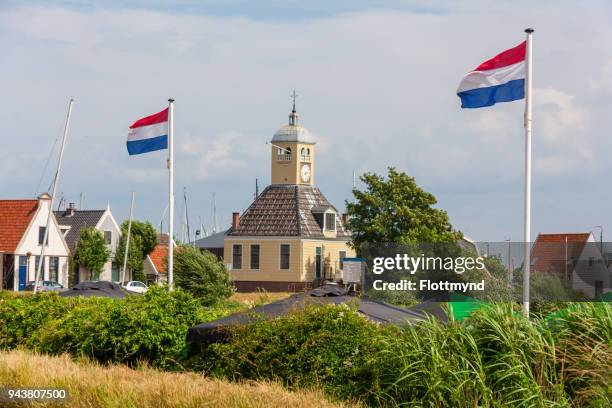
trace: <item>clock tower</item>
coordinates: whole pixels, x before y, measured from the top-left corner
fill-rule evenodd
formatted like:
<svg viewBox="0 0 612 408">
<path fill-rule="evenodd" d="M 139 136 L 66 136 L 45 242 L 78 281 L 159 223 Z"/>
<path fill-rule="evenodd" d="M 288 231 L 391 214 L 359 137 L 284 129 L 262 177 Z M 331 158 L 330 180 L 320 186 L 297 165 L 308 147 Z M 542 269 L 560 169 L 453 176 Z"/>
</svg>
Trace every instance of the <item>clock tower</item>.
<svg viewBox="0 0 612 408">
<path fill-rule="evenodd" d="M 293 109 L 289 116 L 289 124 L 283 126 L 276 132 L 271 141 L 271 184 L 302 185 L 314 186 L 314 151 L 315 143 L 312 139 L 310 132 L 298 123 L 299 116 L 296 111 L 295 104 L 295 94 L 294 96 Z"/>
</svg>

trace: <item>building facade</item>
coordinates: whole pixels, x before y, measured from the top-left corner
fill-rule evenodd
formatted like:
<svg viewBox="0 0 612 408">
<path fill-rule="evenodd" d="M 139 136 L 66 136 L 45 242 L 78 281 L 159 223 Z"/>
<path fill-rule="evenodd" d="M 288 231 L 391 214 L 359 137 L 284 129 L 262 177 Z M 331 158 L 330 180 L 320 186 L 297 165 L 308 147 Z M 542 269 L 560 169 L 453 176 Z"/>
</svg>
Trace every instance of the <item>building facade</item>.
<svg viewBox="0 0 612 408">
<path fill-rule="evenodd" d="M 0 200 L 0 281 L 3 289 L 18 291 L 23 291 L 28 283 L 35 280 L 40 258 L 52 198 L 47 194 L 41 194 L 38 199 L 28 200 Z M 52 213 L 47 240 L 45 244 L 45 253 L 41 268 L 41 280 L 55 281 L 66 287 L 68 286 L 68 261 L 70 252 L 56 219 Z"/>
<path fill-rule="evenodd" d="M 82 229 L 90 227 L 100 231 L 103 235 L 107 246 L 111 253 L 98 278 L 100 280 L 118 282 L 120 279 L 119 273 L 120 267 L 119 263 L 115 261 L 115 255 L 119 243 L 121 232 L 120 228 L 113 216 L 109 205 L 106 209 L 100 210 L 77 210 L 74 204 L 71 202 L 65 210 L 55 212 L 60 228 L 72 255 L 74 255 Z M 93 279 L 92 272 L 83 267 L 80 267 L 75 277 L 75 283 Z"/>
<path fill-rule="evenodd" d="M 230 274 L 239 291 L 252 291 L 260 288 L 272 291 L 295 291 L 318 285 L 325 280 L 333 280 L 342 266 L 342 258 L 355 256 L 349 244 L 350 234 L 345 227 L 345 220 L 315 185 L 315 143 L 307 129 L 298 124 L 298 115 L 294 107 L 289 117 L 289 124 L 280 128 L 271 140 L 271 184 L 262 191 L 242 215 L 234 212 L 231 227 L 227 232 L 224 241 L 224 261 L 230 270 Z"/>
</svg>

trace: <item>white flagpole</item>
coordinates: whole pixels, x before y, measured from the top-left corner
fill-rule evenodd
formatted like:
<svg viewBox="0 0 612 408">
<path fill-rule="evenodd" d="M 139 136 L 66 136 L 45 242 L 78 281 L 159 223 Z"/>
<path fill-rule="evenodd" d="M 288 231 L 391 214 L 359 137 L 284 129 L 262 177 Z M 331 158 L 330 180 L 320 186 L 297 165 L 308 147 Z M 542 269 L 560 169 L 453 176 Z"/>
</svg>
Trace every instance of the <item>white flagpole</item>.
<svg viewBox="0 0 612 408">
<path fill-rule="evenodd" d="M 128 255 L 132 220 L 133 216 L 133 212 L 135 197 L 135 193 L 136 192 L 132 191 L 131 204 L 129 218 L 125 249 L 122 273 L 120 280 L 120 286 L 125 282 L 125 272 L 126 274 Z"/>
<path fill-rule="evenodd" d="M 174 242 L 173 235 L 174 196 L 173 191 L 173 107 L 174 99 L 168 99 L 169 104 L 168 113 L 168 124 L 169 128 L 168 141 L 168 159 L 169 181 L 169 193 L 168 216 L 168 232 L 169 236 L 168 241 L 168 271 L 167 275 L 169 291 L 173 291 L 173 246 Z"/>
<path fill-rule="evenodd" d="M 44 265 L 45 250 L 49 235 L 49 231 L 53 208 L 55 200 L 58 182 L 59 180 L 64 151 L 68 133 L 70 119 L 72 111 L 74 100 L 72 97 L 69 102 L 68 110 L 66 118 L 65 125 L 58 163 L 54 179 L 51 200 L 49 207 L 49 212 L 47 217 L 45 230 L 41 247 L 42 247 L 34 285 L 34 293 L 37 292 L 38 283 L 40 282 L 42 266 Z"/>
<path fill-rule="evenodd" d="M 532 125 L 532 73 L 533 69 L 532 62 L 532 35 L 534 31 L 531 27 L 526 29 L 526 70 L 525 93 L 525 116 L 524 120 L 525 132 L 525 187 L 524 196 L 525 200 L 524 207 L 524 259 L 523 292 L 523 311 L 526 317 L 529 317 L 530 301 L 530 238 L 531 216 L 531 147 Z"/>
</svg>

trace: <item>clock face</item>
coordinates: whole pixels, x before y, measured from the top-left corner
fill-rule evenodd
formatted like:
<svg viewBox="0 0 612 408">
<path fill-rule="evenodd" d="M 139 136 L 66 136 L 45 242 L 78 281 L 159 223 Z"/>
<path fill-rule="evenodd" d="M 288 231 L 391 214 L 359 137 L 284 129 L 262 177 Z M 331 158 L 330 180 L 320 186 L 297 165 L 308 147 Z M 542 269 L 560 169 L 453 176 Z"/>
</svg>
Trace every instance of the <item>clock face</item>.
<svg viewBox="0 0 612 408">
<path fill-rule="evenodd" d="M 309 165 L 305 164 L 301 166 L 301 178 L 303 182 L 308 182 L 310 179 L 311 174 L 310 167 Z"/>
</svg>

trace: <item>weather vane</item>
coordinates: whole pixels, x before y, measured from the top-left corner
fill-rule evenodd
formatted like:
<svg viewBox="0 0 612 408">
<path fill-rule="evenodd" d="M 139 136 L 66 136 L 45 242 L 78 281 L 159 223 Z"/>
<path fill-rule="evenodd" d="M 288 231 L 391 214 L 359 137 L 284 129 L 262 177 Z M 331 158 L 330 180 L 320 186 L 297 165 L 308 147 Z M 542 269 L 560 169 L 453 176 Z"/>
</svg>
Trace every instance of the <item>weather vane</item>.
<svg viewBox="0 0 612 408">
<path fill-rule="evenodd" d="M 295 105 L 296 103 L 296 98 L 299 96 L 296 93 L 295 88 L 290 96 L 292 98 L 293 104 L 293 110 L 295 113 L 296 109 Z"/>
</svg>

